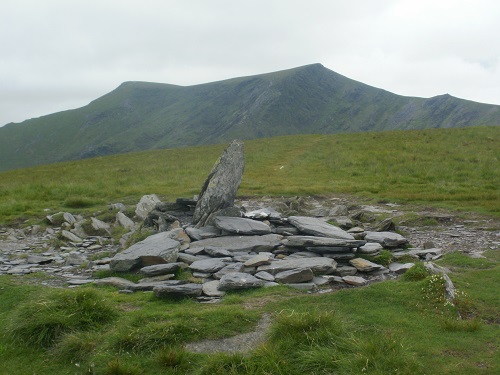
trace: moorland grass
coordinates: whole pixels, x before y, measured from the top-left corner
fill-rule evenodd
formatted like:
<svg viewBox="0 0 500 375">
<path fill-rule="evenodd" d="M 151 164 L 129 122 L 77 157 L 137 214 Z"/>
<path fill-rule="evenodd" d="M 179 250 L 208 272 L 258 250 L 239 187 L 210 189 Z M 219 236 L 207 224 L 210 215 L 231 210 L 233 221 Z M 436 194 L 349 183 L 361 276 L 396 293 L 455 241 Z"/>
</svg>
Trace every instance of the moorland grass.
<svg viewBox="0 0 500 375">
<path fill-rule="evenodd" d="M 287 196 L 300 195 L 332 195 L 345 193 L 378 199 L 422 203 L 467 211 L 478 211 L 498 216 L 500 212 L 498 161 L 500 157 L 500 127 L 477 127 L 470 128 L 325 135 L 302 135 L 245 141 L 245 171 L 239 192 L 240 196 L 259 195 Z M 108 203 L 136 204 L 142 195 L 155 193 L 165 200 L 173 200 L 179 197 L 190 197 L 197 194 L 213 165 L 226 145 L 209 146 L 162 150 L 110 156 L 55 164 L 0 173 L 0 223 L 12 223 L 60 211 L 85 212 L 104 211 Z"/>
<path fill-rule="evenodd" d="M 10 374 L 38 373 L 171 374 L 365 374 L 439 374 L 443 373 L 468 374 L 495 373 L 500 363 L 496 352 L 500 342 L 499 313 L 500 309 L 496 287 L 499 282 L 498 251 L 485 252 L 488 263 L 477 263 L 472 268 L 465 262 L 460 264 L 452 257 L 444 257 L 439 263 L 447 268 L 453 264 L 457 271 L 450 274 L 458 290 L 455 306 L 447 303 L 435 276 L 424 276 L 424 280 L 397 280 L 379 283 L 362 288 L 351 288 L 332 293 L 308 295 L 283 286 L 228 294 L 220 305 L 202 305 L 188 299 L 175 301 L 155 299 L 151 293 L 120 294 L 110 287 L 82 287 L 72 291 L 48 290 L 41 286 L 25 286 L 18 277 L 0 276 L 0 311 L 0 358 L 3 368 Z M 100 313 L 91 319 L 96 324 L 90 324 L 75 306 L 75 323 L 52 338 L 49 345 L 34 346 L 32 342 L 18 339 L 13 328 L 24 325 L 37 326 L 48 318 L 36 310 L 53 311 L 50 307 L 60 304 L 62 293 L 68 293 L 70 301 L 80 294 L 93 295 L 95 303 L 112 305 L 112 318 L 103 321 Z M 252 330 L 263 313 L 272 315 L 272 325 L 265 343 L 246 354 L 199 354 L 187 352 L 183 347 L 185 342 L 226 337 Z M 23 323 L 21 318 L 26 310 L 36 309 L 29 323 Z"/>
</svg>

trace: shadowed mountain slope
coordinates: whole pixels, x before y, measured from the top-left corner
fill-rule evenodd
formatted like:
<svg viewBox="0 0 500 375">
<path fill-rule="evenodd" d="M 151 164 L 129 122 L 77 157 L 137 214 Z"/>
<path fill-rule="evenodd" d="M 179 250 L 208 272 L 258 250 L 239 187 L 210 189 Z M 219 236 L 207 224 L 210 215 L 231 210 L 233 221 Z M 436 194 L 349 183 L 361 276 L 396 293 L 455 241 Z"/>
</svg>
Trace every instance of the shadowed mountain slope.
<svg viewBox="0 0 500 375">
<path fill-rule="evenodd" d="M 178 147 L 226 142 L 234 138 L 247 139 L 297 134 L 322 134 L 399 129 L 445 128 L 486 125 L 500 125 L 500 106 L 478 103 L 443 95 L 428 99 L 401 96 L 349 79 L 318 64 L 314 64 L 288 70 L 185 87 L 166 84 L 139 82 L 127 82 L 82 108 L 56 113 L 0 128 L 0 170 L 4 170 L 76 159 L 142 150 Z"/>
</svg>

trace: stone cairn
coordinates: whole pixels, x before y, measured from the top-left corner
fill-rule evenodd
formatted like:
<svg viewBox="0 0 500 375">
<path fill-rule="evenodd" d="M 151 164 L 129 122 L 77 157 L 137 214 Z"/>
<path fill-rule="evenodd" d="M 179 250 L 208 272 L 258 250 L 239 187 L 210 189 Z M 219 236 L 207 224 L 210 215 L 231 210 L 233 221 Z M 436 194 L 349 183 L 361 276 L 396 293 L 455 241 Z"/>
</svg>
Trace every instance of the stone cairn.
<svg viewBox="0 0 500 375">
<path fill-rule="evenodd" d="M 409 241 L 395 231 L 391 220 L 382 222 L 377 231 L 368 231 L 352 225 L 352 220 L 346 217 L 347 207 L 339 207 L 328 215 L 321 211 L 314 216 L 285 215 L 270 206 L 250 210 L 233 206 L 244 168 L 243 142 L 233 141 L 215 164 L 203 186 L 198 199 L 179 199 L 174 203 L 162 203 L 156 195 L 145 195 L 136 206 L 135 217 L 157 233 L 117 253 L 117 246 L 107 245 L 111 226 L 95 218 L 85 219 L 64 212 L 46 217 L 56 228 L 48 228 L 42 239 L 53 240 L 56 232 L 58 237 L 68 242 L 70 246 L 61 246 L 61 255 L 54 250 L 12 261 L 12 254 L 30 251 L 30 245 L 18 250 L 4 251 L 0 257 L 0 273 L 20 275 L 32 272 L 44 272 L 66 276 L 72 286 L 93 282 L 102 285 L 113 285 L 123 292 L 152 291 L 158 297 L 191 296 L 207 302 L 219 300 L 227 291 L 274 286 L 284 284 L 297 289 L 320 292 L 351 286 L 362 286 L 372 282 L 394 278 L 412 267 L 413 263 L 391 263 L 388 268 L 362 258 L 360 254 L 377 255 L 384 249 L 391 251 L 395 260 L 407 254 L 416 259 L 433 260 L 441 255 L 441 249 L 403 249 Z M 138 272 L 145 277 L 136 283 L 118 277 L 94 279 L 86 273 L 109 269 L 118 272 Z M 124 214 L 125 206 L 116 203 L 116 224 L 131 230 L 121 240 L 122 245 L 140 226 Z M 175 279 L 181 270 L 189 270 L 197 282 Z M 89 260 L 88 255 L 104 251 L 117 254 L 113 256 Z M 9 246 L 21 238 L 20 233 L 4 233 L 11 241 L 4 242 Z M 90 227 L 100 235 L 86 236 L 84 229 Z M 333 215 L 337 226 L 328 222 Z M 351 219 L 361 219 L 359 214 Z"/>
</svg>

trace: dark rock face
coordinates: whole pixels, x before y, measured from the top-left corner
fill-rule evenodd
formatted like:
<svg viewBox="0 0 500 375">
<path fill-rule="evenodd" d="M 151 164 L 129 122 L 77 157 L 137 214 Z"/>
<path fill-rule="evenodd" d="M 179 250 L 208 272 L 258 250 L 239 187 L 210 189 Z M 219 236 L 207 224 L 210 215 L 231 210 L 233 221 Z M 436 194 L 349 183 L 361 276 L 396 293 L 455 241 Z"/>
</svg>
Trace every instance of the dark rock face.
<svg viewBox="0 0 500 375">
<path fill-rule="evenodd" d="M 203 186 L 200 193 L 193 217 L 193 224 L 199 227 L 203 227 L 211 214 L 221 209 L 233 206 L 237 191 L 241 182 L 244 168 L 244 147 L 243 142 L 235 140 L 229 146 L 223 153 L 212 169 Z"/>
</svg>

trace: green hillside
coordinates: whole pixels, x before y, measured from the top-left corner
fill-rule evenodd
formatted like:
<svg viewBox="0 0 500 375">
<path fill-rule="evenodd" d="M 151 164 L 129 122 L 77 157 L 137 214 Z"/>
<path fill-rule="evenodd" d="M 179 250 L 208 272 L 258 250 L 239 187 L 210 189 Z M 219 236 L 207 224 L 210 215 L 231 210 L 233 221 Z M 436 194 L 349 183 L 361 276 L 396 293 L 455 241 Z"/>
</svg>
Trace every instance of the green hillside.
<svg viewBox="0 0 500 375">
<path fill-rule="evenodd" d="M 498 172 L 498 161 L 500 157 L 500 127 L 472 127 L 456 129 L 433 129 L 413 131 L 368 132 L 353 134 L 284 136 L 244 142 L 246 165 L 239 195 L 332 195 L 345 193 L 396 201 L 417 202 L 467 211 L 478 211 L 498 215 L 500 211 L 500 176 Z M 155 193 L 165 200 L 191 196 L 198 193 L 213 164 L 227 144 L 151 151 L 93 158 L 4 172 L 0 173 L 0 223 L 44 216 L 48 212 L 103 209 L 110 203 L 123 202 L 129 204 L 136 204 L 142 195 Z"/>
<path fill-rule="evenodd" d="M 128 82 L 84 107 L 25 121 L 19 124 L 10 124 L 0 128 L 0 171 L 62 161 L 136 151 L 222 143 L 237 138 L 246 140 L 274 136 L 300 134 L 323 134 L 400 129 L 446 128 L 485 125 L 500 125 L 500 106 L 476 103 L 444 95 L 428 99 L 401 96 L 357 82 L 327 69 L 319 63 L 284 71 L 185 87 L 158 83 Z"/>
</svg>

